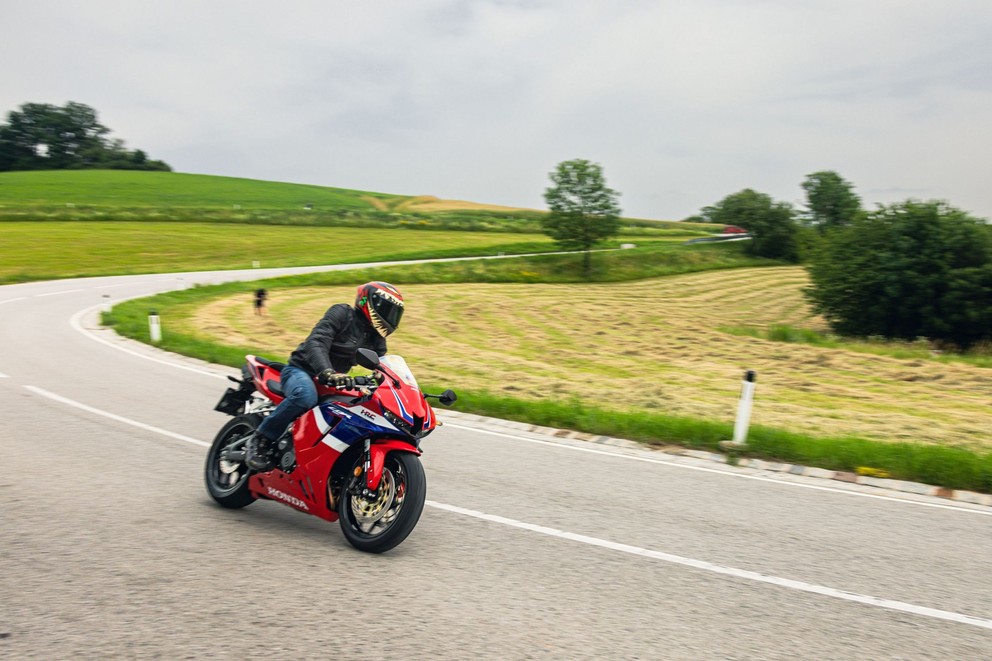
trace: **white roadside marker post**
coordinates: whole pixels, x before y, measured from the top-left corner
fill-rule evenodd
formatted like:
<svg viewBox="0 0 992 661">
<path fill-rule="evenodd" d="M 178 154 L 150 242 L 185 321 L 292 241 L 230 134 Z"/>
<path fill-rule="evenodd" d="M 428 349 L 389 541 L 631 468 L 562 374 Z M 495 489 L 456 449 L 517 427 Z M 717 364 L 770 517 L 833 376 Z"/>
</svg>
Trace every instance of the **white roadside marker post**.
<svg viewBox="0 0 992 661">
<path fill-rule="evenodd" d="M 160 318 L 155 310 L 151 310 L 148 317 L 150 338 L 153 343 L 157 343 L 161 341 L 161 329 Z"/>
<path fill-rule="evenodd" d="M 741 450 L 747 447 L 746 439 L 750 420 L 755 386 L 756 374 L 754 370 L 747 370 L 744 375 L 741 388 L 739 404 L 734 427 L 733 440 L 720 442 L 720 447 L 730 450 Z"/>
</svg>

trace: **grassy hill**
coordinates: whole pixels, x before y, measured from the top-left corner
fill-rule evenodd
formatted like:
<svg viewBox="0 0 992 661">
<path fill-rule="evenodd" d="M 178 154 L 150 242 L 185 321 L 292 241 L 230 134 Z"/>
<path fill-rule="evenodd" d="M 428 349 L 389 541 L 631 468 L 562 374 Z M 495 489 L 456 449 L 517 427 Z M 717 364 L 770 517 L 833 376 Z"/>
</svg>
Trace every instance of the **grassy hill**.
<svg viewBox="0 0 992 661">
<path fill-rule="evenodd" d="M 540 232 L 540 212 L 437 199 L 427 196 L 411 197 L 327 187 L 178 173 L 83 170 L 0 173 L 0 283 L 64 277 L 188 270 L 244 268 L 258 261 L 264 266 L 293 266 L 364 261 L 553 251 L 554 245 Z M 648 221 L 627 221 L 621 241 L 638 243 L 679 242 L 705 232 L 701 228 Z"/>
<path fill-rule="evenodd" d="M 337 226 L 378 224 L 384 226 L 483 231 L 540 232 L 539 219 L 545 212 L 456 200 L 442 200 L 428 195 L 410 196 L 309 185 L 182 173 L 87 170 L 0 172 L 0 221 L 87 220 L 196 221 L 260 224 Z M 720 229 L 711 225 L 625 218 L 623 234 L 635 235 L 652 234 L 703 235 Z"/>
<path fill-rule="evenodd" d="M 60 170 L 54 171 L 11 172 L 0 173 L 0 204 L 4 207 L 88 206 L 92 207 L 234 209 L 286 209 L 303 210 L 308 203 L 318 209 L 377 210 L 376 202 L 385 203 L 409 199 L 403 196 L 318 186 L 169 172 L 147 172 L 108 170 Z"/>
</svg>

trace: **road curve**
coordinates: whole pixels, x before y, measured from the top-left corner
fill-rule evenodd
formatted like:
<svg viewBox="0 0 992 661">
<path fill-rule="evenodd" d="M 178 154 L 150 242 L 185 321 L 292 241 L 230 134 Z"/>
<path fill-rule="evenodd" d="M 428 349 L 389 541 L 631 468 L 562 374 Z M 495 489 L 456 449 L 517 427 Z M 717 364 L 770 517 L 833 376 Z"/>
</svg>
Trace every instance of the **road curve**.
<svg viewBox="0 0 992 661">
<path fill-rule="evenodd" d="M 412 537 L 382 557 L 358 553 L 347 544 L 337 527 L 268 501 L 235 512 L 216 507 L 202 488 L 204 446 L 227 418 L 212 409 L 231 370 L 156 351 L 97 327 L 97 312 L 106 303 L 203 282 L 256 278 L 312 268 L 75 279 L 0 287 L 0 514 L 0 658 L 483 658 L 822 659 L 988 659 L 992 650 L 992 509 L 923 498 L 913 501 L 873 497 L 810 479 L 755 479 L 754 472 L 682 461 L 649 450 L 612 448 L 537 434 L 469 416 L 448 414 L 445 426 L 424 442 L 429 505 Z"/>
</svg>

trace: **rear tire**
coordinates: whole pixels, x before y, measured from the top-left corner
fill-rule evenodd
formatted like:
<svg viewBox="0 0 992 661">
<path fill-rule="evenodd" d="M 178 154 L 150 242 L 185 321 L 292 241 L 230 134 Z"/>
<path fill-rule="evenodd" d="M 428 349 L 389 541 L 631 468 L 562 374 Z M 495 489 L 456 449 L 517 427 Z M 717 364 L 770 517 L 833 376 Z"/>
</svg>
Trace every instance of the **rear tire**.
<svg viewBox="0 0 992 661">
<path fill-rule="evenodd" d="M 375 499 L 358 498 L 350 493 L 346 487 L 342 492 L 338 507 L 339 520 L 344 536 L 357 549 L 371 553 L 380 553 L 390 550 L 402 542 L 413 530 L 420 518 L 426 497 L 426 478 L 418 455 L 408 452 L 394 451 L 387 454 L 382 479 Z M 357 479 L 365 480 L 363 475 Z"/>
<path fill-rule="evenodd" d="M 244 461 L 228 461 L 223 458 L 224 451 L 233 447 L 240 450 L 244 448 L 243 439 L 257 428 L 261 421 L 261 417 L 256 415 L 240 415 L 228 422 L 217 434 L 207 454 L 205 468 L 205 479 L 207 491 L 216 502 L 225 507 L 232 508 L 242 508 L 254 502 L 255 498 L 249 491 L 248 482 L 250 471 Z"/>
</svg>

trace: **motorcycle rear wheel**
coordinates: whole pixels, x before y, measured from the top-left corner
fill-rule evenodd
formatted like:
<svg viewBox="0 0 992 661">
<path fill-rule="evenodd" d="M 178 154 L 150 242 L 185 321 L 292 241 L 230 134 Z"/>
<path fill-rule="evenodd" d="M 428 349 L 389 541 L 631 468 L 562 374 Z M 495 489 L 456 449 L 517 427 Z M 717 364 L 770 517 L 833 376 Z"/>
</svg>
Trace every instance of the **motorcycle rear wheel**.
<svg viewBox="0 0 992 661">
<path fill-rule="evenodd" d="M 221 505 L 230 508 L 242 508 L 254 502 L 256 498 L 249 492 L 248 481 L 250 472 L 244 461 L 228 461 L 223 458 L 223 451 L 236 445 L 255 430 L 261 421 L 261 417 L 256 415 L 240 415 L 228 422 L 217 434 L 207 454 L 205 468 L 205 479 L 207 491 L 214 500 Z"/>
<path fill-rule="evenodd" d="M 410 452 L 394 451 L 386 456 L 382 479 L 375 498 L 361 498 L 344 489 L 338 505 L 339 520 L 344 536 L 352 546 L 362 551 L 372 553 L 383 553 L 400 544 L 413 530 L 420 518 L 426 497 L 426 479 L 422 465 L 418 456 Z"/>
</svg>

